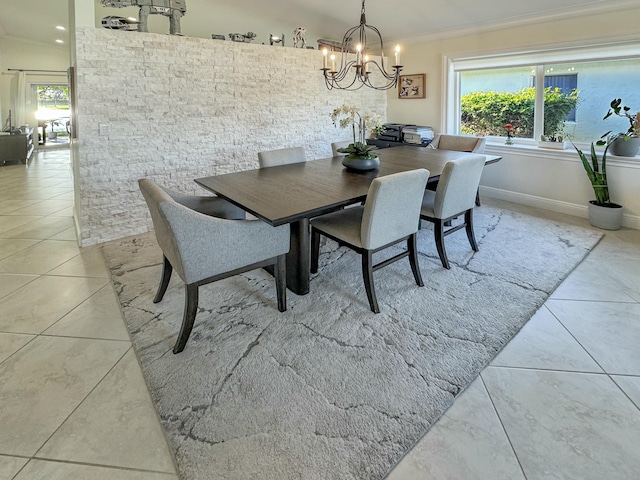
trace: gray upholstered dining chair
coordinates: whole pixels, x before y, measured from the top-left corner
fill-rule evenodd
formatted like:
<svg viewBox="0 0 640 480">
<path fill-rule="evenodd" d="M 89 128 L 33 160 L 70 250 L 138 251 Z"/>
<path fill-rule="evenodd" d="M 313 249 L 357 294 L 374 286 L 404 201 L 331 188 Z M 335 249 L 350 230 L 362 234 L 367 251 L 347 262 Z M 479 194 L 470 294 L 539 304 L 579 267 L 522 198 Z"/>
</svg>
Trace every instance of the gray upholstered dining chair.
<svg viewBox="0 0 640 480">
<path fill-rule="evenodd" d="M 374 285 L 373 272 L 407 256 L 417 285 L 424 286 L 420 272 L 416 247 L 416 235 L 419 225 L 420 207 L 429 173 L 425 168 L 398 173 L 374 179 L 369 188 L 365 205 L 345 209 L 320 216 L 311 220 L 311 272 L 317 273 L 319 264 L 320 235 L 324 235 L 360 253 L 362 257 L 362 271 L 366 292 L 371 310 L 375 313 L 380 312 Z M 380 251 L 403 241 L 407 241 L 407 250 L 374 266 L 372 257 L 373 253 Z"/>
<path fill-rule="evenodd" d="M 476 194 L 486 158 L 482 155 L 473 155 L 467 157 L 447 162 L 441 175 L 435 192 L 430 190 L 425 190 L 421 209 L 420 218 L 433 223 L 436 247 L 443 267 L 449 269 L 450 267 L 444 244 L 444 237 L 465 227 L 467 236 L 473 250 L 478 251 L 477 245 L 473 228 L 473 213 Z M 465 221 L 445 230 L 446 223 L 463 214 Z"/>
<path fill-rule="evenodd" d="M 438 134 L 429 145 L 429 148 L 450 150 L 474 153 L 483 153 L 486 145 L 486 138 L 467 135 L 456 135 Z"/>
<path fill-rule="evenodd" d="M 332 150 L 332 154 L 334 157 L 339 156 L 343 156 L 347 154 L 339 152 L 336 150 L 348 147 L 351 143 L 354 143 L 351 141 L 341 141 L 339 142 L 335 142 L 331 143 Z"/>
<path fill-rule="evenodd" d="M 429 145 L 430 148 L 483 154 L 485 149 L 486 141 L 486 137 L 479 137 L 468 135 L 456 135 L 438 134 Z M 479 194 L 479 189 L 476 193 L 475 202 L 477 206 L 481 205 Z M 435 189 L 438 181 L 436 181 L 429 184 L 428 188 Z"/>
<path fill-rule="evenodd" d="M 157 240 L 163 254 L 163 271 L 159 287 L 153 302 L 160 303 L 166 291 L 174 268 L 185 284 L 185 306 L 182 325 L 173 352 L 178 353 L 183 350 L 191 333 L 198 307 L 198 288 L 203 285 L 261 267 L 273 265 L 276 285 L 278 310 L 286 311 L 286 267 L 285 258 L 290 246 L 289 225 L 273 227 L 261 221 L 227 219 L 212 215 L 228 216 L 234 218 L 244 218 L 244 213 L 224 200 L 216 197 L 192 197 L 165 190 L 150 179 L 139 179 L 139 185 L 150 211 Z"/>
<path fill-rule="evenodd" d="M 258 157 L 260 168 L 296 163 L 301 163 L 306 161 L 305 152 L 303 147 L 292 147 L 286 148 L 259 152 Z"/>
</svg>

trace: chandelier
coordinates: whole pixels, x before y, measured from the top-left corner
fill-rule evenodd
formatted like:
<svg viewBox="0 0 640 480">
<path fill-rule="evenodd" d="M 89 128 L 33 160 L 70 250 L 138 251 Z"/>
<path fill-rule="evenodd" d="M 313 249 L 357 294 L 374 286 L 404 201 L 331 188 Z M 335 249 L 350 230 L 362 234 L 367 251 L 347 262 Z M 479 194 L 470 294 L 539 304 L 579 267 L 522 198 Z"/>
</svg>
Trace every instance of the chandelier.
<svg viewBox="0 0 640 480">
<path fill-rule="evenodd" d="M 362 1 L 360 24 L 349 29 L 344 35 L 339 54 L 340 58 L 338 65 L 334 52 L 330 56 L 327 48 L 323 49 L 323 66 L 322 70 L 326 85 L 328 89 L 356 90 L 364 86 L 380 90 L 385 90 L 396 86 L 402 66 L 400 64 L 400 45 L 395 46 L 394 62 L 391 67 L 393 71 L 389 73 L 385 67 L 385 62 L 383 41 L 380 33 L 377 28 L 366 23 L 365 6 L 365 0 Z M 374 60 L 371 55 L 379 55 L 379 61 Z M 354 37 L 357 41 L 354 48 Z"/>
</svg>

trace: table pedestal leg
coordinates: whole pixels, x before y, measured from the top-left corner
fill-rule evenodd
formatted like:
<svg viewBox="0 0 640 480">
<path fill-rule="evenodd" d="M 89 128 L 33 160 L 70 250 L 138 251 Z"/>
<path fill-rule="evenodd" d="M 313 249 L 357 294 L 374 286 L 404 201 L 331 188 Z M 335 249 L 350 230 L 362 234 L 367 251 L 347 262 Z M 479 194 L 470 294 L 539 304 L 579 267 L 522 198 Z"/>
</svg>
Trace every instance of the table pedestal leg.
<svg viewBox="0 0 640 480">
<path fill-rule="evenodd" d="M 309 218 L 290 223 L 290 250 L 286 257 L 286 280 L 287 288 L 298 295 L 306 295 L 310 289 L 310 237 Z M 264 269 L 273 275 L 273 267 L 269 266 Z"/>
<path fill-rule="evenodd" d="M 287 256 L 287 287 L 293 292 L 299 295 L 306 295 L 310 289 L 310 240 L 309 219 L 303 219 L 290 224 L 291 233 L 290 234 L 291 241 L 290 250 Z"/>
</svg>

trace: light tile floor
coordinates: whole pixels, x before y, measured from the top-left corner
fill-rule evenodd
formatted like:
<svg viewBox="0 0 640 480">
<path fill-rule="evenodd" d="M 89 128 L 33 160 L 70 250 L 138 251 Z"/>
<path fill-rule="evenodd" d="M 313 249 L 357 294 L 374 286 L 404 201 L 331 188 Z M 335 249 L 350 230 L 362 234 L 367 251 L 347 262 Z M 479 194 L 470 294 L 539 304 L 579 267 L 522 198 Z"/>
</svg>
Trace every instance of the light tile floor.
<svg viewBox="0 0 640 480">
<path fill-rule="evenodd" d="M 119 480 L 177 480 L 174 466 L 127 333 L 98 247 L 78 249 L 71 216 L 73 199 L 68 150 L 39 151 L 29 165 L 0 166 L 0 480 L 66 479 Z M 535 316 L 389 475 L 388 480 L 638 479 L 640 472 L 640 232 L 627 229 L 608 233 L 586 260 L 573 271 Z M 586 220 L 512 205 L 510 207 L 582 225 Z"/>
</svg>

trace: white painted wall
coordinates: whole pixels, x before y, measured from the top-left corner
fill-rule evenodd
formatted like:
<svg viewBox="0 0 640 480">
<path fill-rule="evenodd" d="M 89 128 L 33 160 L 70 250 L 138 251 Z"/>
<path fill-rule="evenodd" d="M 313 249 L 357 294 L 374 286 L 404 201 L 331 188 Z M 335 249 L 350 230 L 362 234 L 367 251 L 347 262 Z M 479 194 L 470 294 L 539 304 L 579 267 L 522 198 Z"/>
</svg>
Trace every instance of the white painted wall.
<svg viewBox="0 0 640 480">
<path fill-rule="evenodd" d="M 17 85 L 17 73 L 7 71 L 8 69 L 41 70 L 51 70 L 66 72 L 69 65 L 69 53 L 66 48 L 45 46 L 7 38 L 1 38 L 0 44 L 0 116 L 3 124 L 7 117 L 9 109 L 14 108 Z M 28 72 L 26 76 L 27 85 L 42 83 L 67 83 L 67 73 Z M 37 106 L 32 99 L 28 99 L 28 117 L 27 122 L 35 128 L 36 122 L 34 114 Z"/>
<path fill-rule="evenodd" d="M 640 8 L 629 10 L 624 16 L 619 13 L 580 16 L 567 20 L 551 21 L 540 24 L 444 39 L 433 39 L 421 42 L 404 42 L 403 61 L 406 74 L 427 73 L 426 99 L 397 99 L 397 92 L 389 92 L 387 116 L 389 122 L 412 123 L 432 126 L 436 132 L 444 131 L 445 93 L 443 74 L 443 57 L 451 57 L 524 51 L 561 46 L 577 46 L 640 38 L 637 27 L 640 16 Z M 508 147 L 488 144 L 486 153 L 503 155 L 503 161 L 486 169 L 481 182 L 484 194 L 587 217 L 587 202 L 594 197 L 588 180 L 576 153 L 572 149 L 562 152 L 533 148 Z M 637 193 L 640 186 L 640 158 L 633 160 L 619 158 L 610 160 L 608 171 L 611 194 L 614 201 L 624 205 L 624 225 L 640 229 L 640 197 Z"/>
<path fill-rule="evenodd" d="M 138 188 L 137 179 L 150 176 L 163 184 L 193 194 L 198 190 L 193 178 L 256 168 L 258 151 L 303 145 L 308 159 L 331 156 L 330 142 L 350 139 L 350 130 L 335 129 L 330 118 L 331 110 L 343 103 L 357 104 L 363 110 L 386 116 L 386 93 L 365 88 L 355 92 L 327 91 L 320 73 L 321 53 L 317 51 L 148 33 L 128 32 L 84 27 L 76 30 L 78 140 L 73 144 L 77 218 L 81 245 L 86 246 L 146 231 L 150 228 L 148 212 Z"/>
</svg>

